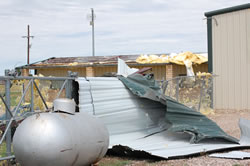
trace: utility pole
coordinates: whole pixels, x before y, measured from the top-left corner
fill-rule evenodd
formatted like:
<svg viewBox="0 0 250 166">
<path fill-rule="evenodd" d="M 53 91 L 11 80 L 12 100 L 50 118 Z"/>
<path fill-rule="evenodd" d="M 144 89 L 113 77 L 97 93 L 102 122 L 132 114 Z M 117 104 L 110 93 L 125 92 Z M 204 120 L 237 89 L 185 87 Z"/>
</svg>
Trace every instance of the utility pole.
<svg viewBox="0 0 250 166">
<path fill-rule="evenodd" d="M 30 38 L 34 38 L 34 36 L 31 36 L 30 33 L 30 28 L 28 24 L 27 26 L 27 36 L 22 36 L 22 38 L 27 38 L 27 64 L 29 64 L 30 54 L 30 50 L 31 46 L 30 42 Z"/>
<path fill-rule="evenodd" d="M 94 21 L 95 19 L 94 10 L 95 9 L 91 8 L 91 19 L 90 24 L 92 27 L 92 56 L 95 56 L 95 48 L 94 33 Z"/>
</svg>

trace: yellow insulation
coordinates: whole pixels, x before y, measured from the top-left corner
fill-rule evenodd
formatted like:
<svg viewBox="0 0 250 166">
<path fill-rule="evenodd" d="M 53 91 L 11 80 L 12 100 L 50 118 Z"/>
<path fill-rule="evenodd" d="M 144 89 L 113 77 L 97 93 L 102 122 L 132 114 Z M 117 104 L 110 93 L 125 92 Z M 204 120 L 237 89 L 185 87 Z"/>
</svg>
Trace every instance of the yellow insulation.
<svg viewBox="0 0 250 166">
<path fill-rule="evenodd" d="M 203 56 L 199 54 L 195 54 L 191 52 L 183 52 L 185 53 L 180 53 L 175 56 L 171 57 L 166 55 L 157 56 L 159 55 L 142 55 L 137 58 L 136 61 L 138 63 L 146 64 L 147 63 L 174 63 L 180 65 L 186 65 L 183 63 L 187 60 L 189 60 L 193 63 L 191 64 L 200 64 L 204 63 L 208 61 L 207 57 Z"/>
</svg>

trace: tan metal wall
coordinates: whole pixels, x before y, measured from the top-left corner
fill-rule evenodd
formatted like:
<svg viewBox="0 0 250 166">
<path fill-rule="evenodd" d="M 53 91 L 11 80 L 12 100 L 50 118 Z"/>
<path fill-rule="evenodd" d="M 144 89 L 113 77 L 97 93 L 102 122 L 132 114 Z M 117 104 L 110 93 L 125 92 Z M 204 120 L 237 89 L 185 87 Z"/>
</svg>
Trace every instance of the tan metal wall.
<svg viewBox="0 0 250 166">
<path fill-rule="evenodd" d="M 94 67 L 95 75 L 95 77 L 99 77 L 104 75 L 104 73 L 111 72 L 115 72 L 116 74 L 117 70 L 117 67 L 115 66 L 106 66 L 104 67 Z"/>
<path fill-rule="evenodd" d="M 250 43 L 250 9 L 248 9 L 239 11 L 213 16 L 212 27 L 213 66 L 213 70 L 214 74 L 219 75 L 215 80 L 214 85 L 214 105 L 216 109 L 250 109 Z"/>
<path fill-rule="evenodd" d="M 178 76 L 182 74 L 186 75 L 186 69 L 184 65 L 169 64 L 167 65 L 163 64 L 165 65 L 154 65 L 136 66 L 130 65 L 130 67 L 141 69 L 145 67 L 152 67 L 152 71 L 148 71 L 148 73 L 154 73 L 155 79 L 160 81 L 162 80 L 166 80 L 166 73 L 166 72 L 170 72 L 167 76 L 168 77 L 167 79 L 169 79 Z M 63 77 L 67 76 L 67 73 L 68 71 L 77 72 L 79 76 L 84 77 L 86 76 L 86 68 L 84 67 L 78 68 L 80 67 L 76 68 L 45 68 L 37 69 L 37 74 L 41 74 L 45 76 L 54 76 Z M 104 67 L 93 67 L 94 69 L 94 76 L 97 77 L 103 76 L 105 72 L 117 72 L 117 66 L 106 66 Z M 195 73 L 199 71 L 203 72 L 207 72 L 208 71 L 208 67 L 207 64 L 203 64 L 199 65 L 193 65 L 193 68 Z M 172 66 L 171 70 L 166 70 L 166 66 L 170 66 L 171 65 Z"/>
<path fill-rule="evenodd" d="M 67 71 L 79 72 L 78 73 L 78 75 L 84 77 L 82 76 L 86 76 L 86 68 L 84 67 L 80 68 L 45 68 L 37 69 L 37 74 L 41 74 L 45 76 L 55 76 L 62 77 L 67 76 Z M 129 66 L 131 67 L 140 69 L 146 67 L 152 67 L 152 70 L 155 75 L 155 79 L 158 80 L 164 80 L 166 77 L 166 69 L 165 65 L 161 65 L 153 66 L 148 65 L 146 66 Z M 95 77 L 102 76 L 104 73 L 109 72 L 117 72 L 117 66 L 106 66 L 104 67 L 94 67 L 94 73 Z"/>
<path fill-rule="evenodd" d="M 147 65 L 143 66 L 132 66 L 130 67 L 141 69 L 147 67 L 152 67 L 152 71 L 148 71 L 147 73 L 154 73 L 154 78 L 159 81 L 167 79 L 166 78 L 166 65 L 156 65 L 158 66 L 152 65 Z"/>
<path fill-rule="evenodd" d="M 65 77 L 69 74 L 66 73 L 69 71 L 75 72 L 78 72 L 78 76 L 86 76 L 86 68 L 84 67 L 80 68 L 45 68 L 37 69 L 37 74 L 41 74 L 45 76 L 50 76 Z"/>
</svg>

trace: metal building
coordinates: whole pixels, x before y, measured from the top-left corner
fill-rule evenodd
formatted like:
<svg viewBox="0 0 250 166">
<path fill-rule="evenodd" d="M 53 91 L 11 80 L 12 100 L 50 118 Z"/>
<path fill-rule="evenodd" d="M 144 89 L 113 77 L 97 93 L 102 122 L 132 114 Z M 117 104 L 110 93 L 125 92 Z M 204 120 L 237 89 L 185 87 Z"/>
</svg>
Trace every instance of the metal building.
<svg viewBox="0 0 250 166">
<path fill-rule="evenodd" d="M 250 3 L 248 3 L 243 5 L 217 10 L 205 13 L 207 20 L 208 49 L 208 55 L 209 71 L 219 76 L 214 80 L 214 108 L 219 109 L 235 109 L 239 110 L 246 109 L 250 109 L 250 39 Z"/>
<path fill-rule="evenodd" d="M 54 57 L 41 61 L 27 65 L 17 67 L 16 69 L 22 70 L 23 75 L 28 75 L 26 70 L 32 69 L 36 71 L 35 74 L 41 74 L 45 76 L 54 76 L 58 77 L 67 76 L 67 71 L 78 72 L 79 77 L 98 77 L 102 76 L 106 73 L 117 72 L 117 59 L 118 57 L 123 60 L 131 67 L 140 69 L 146 67 L 151 67 L 155 77 L 155 79 L 159 81 L 169 79 L 182 75 L 186 75 L 186 69 L 184 65 L 180 65 L 172 63 L 156 63 L 140 64 L 135 61 L 141 55 L 120 55 L 118 56 L 98 56 L 92 57 L 94 56 L 84 57 Z M 207 72 L 208 68 L 208 64 L 206 63 L 199 64 L 193 65 L 193 68 L 195 73 L 199 71 L 202 72 Z"/>
</svg>

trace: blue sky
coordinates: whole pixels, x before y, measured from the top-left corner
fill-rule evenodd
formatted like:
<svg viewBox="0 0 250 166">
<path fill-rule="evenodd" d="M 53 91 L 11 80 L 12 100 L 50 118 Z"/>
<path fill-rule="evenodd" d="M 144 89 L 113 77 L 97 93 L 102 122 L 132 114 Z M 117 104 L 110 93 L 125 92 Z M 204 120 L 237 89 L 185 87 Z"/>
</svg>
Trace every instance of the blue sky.
<svg viewBox="0 0 250 166">
<path fill-rule="evenodd" d="M 9 0 L 0 1 L 0 52 L 1 56 L 0 67 L 0 75 L 3 75 L 5 69 L 12 69 L 16 66 L 24 65 L 26 62 L 26 48 L 27 40 L 20 37 L 26 35 L 27 31 L 27 26 L 29 23 L 31 30 L 31 35 L 36 36 L 31 41 L 32 45 L 30 55 L 30 63 L 51 57 L 84 56 L 91 56 L 91 27 L 87 18 L 90 13 L 90 8 L 94 8 L 96 16 L 95 26 L 96 56 L 130 54 L 142 54 L 179 52 L 184 51 L 203 52 L 207 52 L 206 29 L 206 22 L 204 19 L 204 12 L 242 4 L 249 3 L 249 0 L 190 0 L 188 1 L 178 0 L 87 0 Z"/>
</svg>

